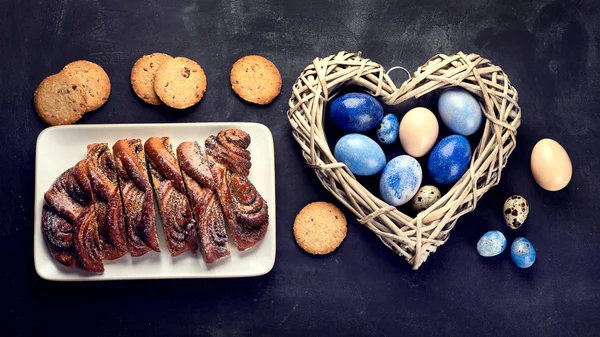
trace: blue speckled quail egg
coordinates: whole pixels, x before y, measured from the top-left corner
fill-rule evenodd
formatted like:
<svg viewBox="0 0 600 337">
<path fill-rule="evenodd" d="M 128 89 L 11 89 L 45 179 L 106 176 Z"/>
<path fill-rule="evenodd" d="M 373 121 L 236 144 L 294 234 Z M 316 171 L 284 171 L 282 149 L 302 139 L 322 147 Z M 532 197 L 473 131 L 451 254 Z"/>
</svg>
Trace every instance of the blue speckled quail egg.
<svg viewBox="0 0 600 337">
<path fill-rule="evenodd" d="M 383 117 L 381 124 L 377 130 L 377 138 L 380 143 L 388 145 L 394 143 L 398 139 L 399 131 L 399 122 L 397 117 L 393 114 L 388 114 Z"/>
<path fill-rule="evenodd" d="M 491 257 L 496 256 L 500 254 L 505 250 L 507 243 L 505 236 L 499 231 L 489 231 L 483 235 L 480 239 L 477 244 L 477 250 L 479 254 L 484 257 Z"/>
<path fill-rule="evenodd" d="M 513 262 L 517 267 L 522 268 L 527 268 L 531 267 L 534 263 L 536 259 L 536 252 L 534 247 L 529 240 L 523 237 L 516 238 L 511 247 L 511 257 Z"/>
</svg>

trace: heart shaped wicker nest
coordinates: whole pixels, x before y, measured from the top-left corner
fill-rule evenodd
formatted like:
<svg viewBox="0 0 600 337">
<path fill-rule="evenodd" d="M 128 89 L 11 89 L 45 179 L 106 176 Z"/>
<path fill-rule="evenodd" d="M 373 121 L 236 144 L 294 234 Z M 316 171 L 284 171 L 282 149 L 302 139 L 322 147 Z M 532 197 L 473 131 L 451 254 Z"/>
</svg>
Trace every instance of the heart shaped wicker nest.
<svg viewBox="0 0 600 337">
<path fill-rule="evenodd" d="M 418 68 L 413 77 L 402 84 L 398 90 L 381 65 L 354 53 L 341 52 L 325 58 L 318 58 L 301 73 L 293 87 L 293 94 L 289 101 L 288 117 L 293 129 L 293 136 L 299 144 L 306 163 L 314 170 L 324 187 L 351 211 L 355 214 L 358 220 L 376 234 L 385 245 L 405 258 L 417 270 L 429 255 L 448 240 L 450 233 L 459 217 L 475 209 L 478 200 L 493 186 L 499 183 L 502 170 L 516 145 L 516 131 L 520 123 L 521 116 L 517 92 L 502 69 L 476 54 L 437 55 Z M 349 85 L 356 85 L 388 105 L 396 105 L 438 89 L 459 85 L 478 98 L 486 119 L 482 137 L 471 158 L 470 167 L 455 185 L 433 205 L 412 218 L 377 197 L 360 184 L 346 166 L 335 159 L 325 136 L 324 125 L 325 108 L 328 101 L 334 97 L 340 88 Z"/>
</svg>

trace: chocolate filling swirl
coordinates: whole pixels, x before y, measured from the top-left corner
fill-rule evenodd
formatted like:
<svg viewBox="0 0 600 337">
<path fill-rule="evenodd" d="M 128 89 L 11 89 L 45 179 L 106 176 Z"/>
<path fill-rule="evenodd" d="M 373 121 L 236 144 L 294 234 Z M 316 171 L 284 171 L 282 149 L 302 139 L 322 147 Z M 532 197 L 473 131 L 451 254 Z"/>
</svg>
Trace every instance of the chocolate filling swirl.
<svg viewBox="0 0 600 337">
<path fill-rule="evenodd" d="M 195 252 L 198 248 L 197 234 L 191 208 L 186 195 L 186 191 L 179 165 L 172 149 L 169 137 L 152 137 L 145 142 L 144 147 L 148 161 L 148 165 L 152 182 L 158 203 L 168 246 L 172 256 L 177 256 L 188 250 Z"/>
<path fill-rule="evenodd" d="M 123 212 L 120 192 L 118 185 L 115 160 L 106 143 L 88 144 L 88 156 L 86 161 L 88 166 L 91 185 L 94 196 L 94 205 L 97 218 L 99 236 L 101 243 L 103 259 L 113 260 L 126 254 L 127 250 L 127 244 Z"/>
<path fill-rule="evenodd" d="M 177 149 L 177 153 L 180 163 L 184 180 L 194 215 L 198 225 L 198 230 L 203 254 L 207 263 L 212 263 L 221 258 L 230 255 L 227 243 L 228 239 L 225 227 L 225 222 L 221 208 L 217 198 L 214 192 L 214 181 L 206 159 L 198 143 L 196 142 L 183 142 Z"/>
<path fill-rule="evenodd" d="M 113 150 L 117 165 L 117 172 L 119 176 L 119 180 L 127 228 L 127 239 L 130 251 L 132 256 L 141 256 L 152 250 L 159 252 L 160 250 L 156 229 L 153 191 L 147 173 L 145 155 L 141 140 L 135 139 L 133 140 L 120 140 L 115 143 Z"/>
<path fill-rule="evenodd" d="M 86 270 L 99 273 L 104 271 L 104 266 L 102 260 L 104 256 L 104 251 L 99 233 L 97 219 L 93 207 L 85 209 L 81 216 L 76 223 L 74 244 L 78 262 Z"/>
</svg>

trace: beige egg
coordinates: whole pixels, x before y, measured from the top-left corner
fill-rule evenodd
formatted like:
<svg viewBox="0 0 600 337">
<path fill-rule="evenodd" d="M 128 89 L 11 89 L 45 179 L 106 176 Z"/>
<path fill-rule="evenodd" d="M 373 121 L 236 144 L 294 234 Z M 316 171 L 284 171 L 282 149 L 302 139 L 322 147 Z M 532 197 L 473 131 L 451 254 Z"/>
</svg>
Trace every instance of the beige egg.
<svg viewBox="0 0 600 337">
<path fill-rule="evenodd" d="M 534 147 L 531 154 L 531 171 L 536 182 L 543 188 L 549 191 L 558 191 L 565 187 L 569 182 L 572 176 L 572 164 L 568 154 L 562 146 L 557 142 L 551 139 L 546 138 L 539 141 Z"/>
<path fill-rule="evenodd" d="M 412 109 L 405 114 L 400 123 L 399 132 L 399 136 L 402 146 L 406 153 L 416 158 L 424 156 L 434 146 L 438 136 L 439 129 L 439 125 L 436 117 L 428 108 L 418 107 Z"/>
</svg>

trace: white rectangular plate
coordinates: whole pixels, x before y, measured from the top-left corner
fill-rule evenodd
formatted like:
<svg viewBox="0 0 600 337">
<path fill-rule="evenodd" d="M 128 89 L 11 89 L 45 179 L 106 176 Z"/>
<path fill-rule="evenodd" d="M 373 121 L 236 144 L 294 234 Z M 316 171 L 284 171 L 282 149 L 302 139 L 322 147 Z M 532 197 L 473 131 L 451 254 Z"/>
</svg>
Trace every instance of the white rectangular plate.
<svg viewBox="0 0 600 337">
<path fill-rule="evenodd" d="M 265 125 L 254 123 L 189 123 L 187 124 L 131 124 L 59 126 L 46 129 L 38 135 L 36 157 L 34 254 L 35 267 L 39 276 L 45 279 L 60 281 L 84 281 L 175 278 L 223 278 L 259 276 L 267 273 L 273 268 L 276 252 L 276 224 L 274 148 L 272 134 Z M 81 160 L 86 158 L 88 144 L 102 142 L 108 143 L 110 148 L 118 139 L 139 138 L 143 142 L 151 136 L 170 136 L 174 150 L 182 141 L 198 141 L 203 148 L 206 137 L 228 128 L 242 129 L 251 135 L 250 149 L 252 157 L 252 167 L 249 177 L 268 204 L 270 221 L 266 235 L 255 247 L 240 253 L 230 239 L 231 256 L 210 265 L 206 265 L 200 252 L 194 254 L 187 252 L 176 258 L 172 258 L 166 245 L 161 221 L 157 211 L 157 230 L 161 246 L 161 253 L 150 252 L 143 256 L 134 258 L 128 255 L 113 261 L 105 261 L 105 272 L 101 274 L 90 273 L 78 268 L 69 268 L 57 262 L 50 254 L 41 232 L 41 215 L 44 202 L 44 194 L 58 176 Z"/>
</svg>

